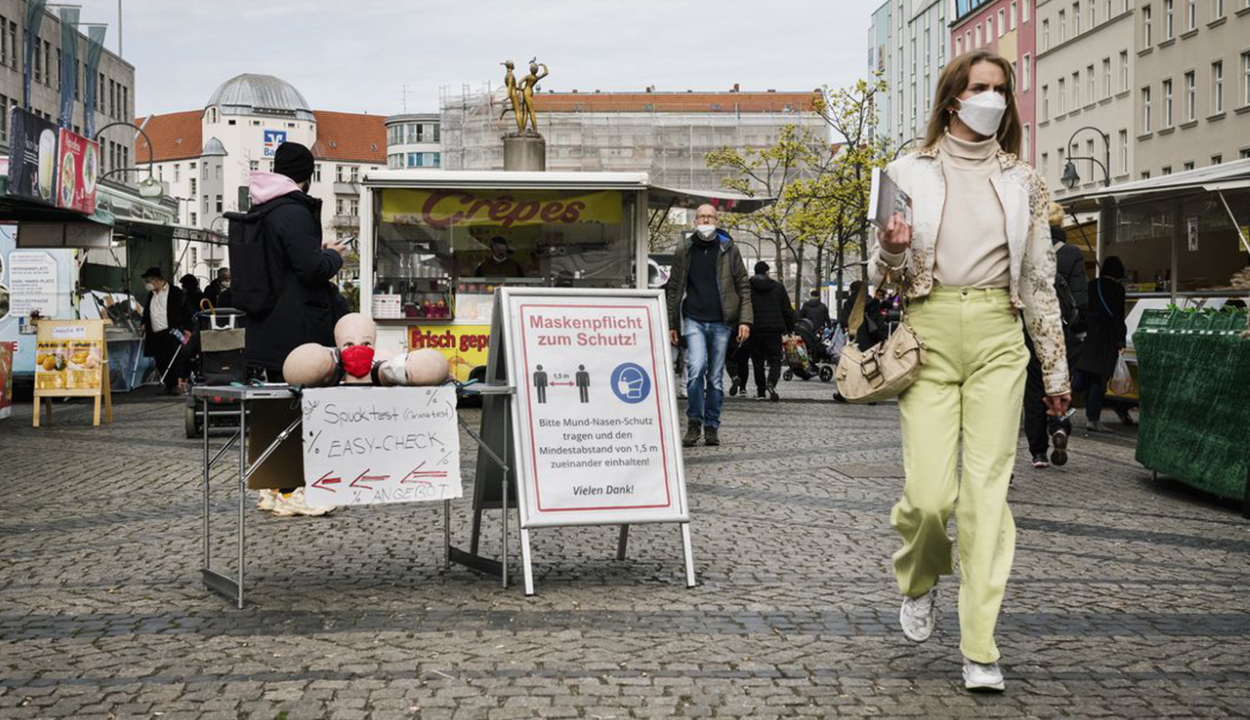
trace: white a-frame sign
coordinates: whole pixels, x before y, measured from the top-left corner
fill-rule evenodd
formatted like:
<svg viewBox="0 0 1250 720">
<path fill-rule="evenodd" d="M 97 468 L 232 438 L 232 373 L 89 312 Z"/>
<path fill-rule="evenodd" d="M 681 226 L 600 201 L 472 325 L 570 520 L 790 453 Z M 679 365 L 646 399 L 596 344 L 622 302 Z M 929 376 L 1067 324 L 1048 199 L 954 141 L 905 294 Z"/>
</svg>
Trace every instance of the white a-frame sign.
<svg viewBox="0 0 1250 720">
<path fill-rule="evenodd" d="M 622 526 L 618 556 L 623 554 L 628 524 L 680 523 L 688 587 L 695 584 L 686 493 L 664 297 L 660 290 L 575 290 L 536 288 L 501 288 L 496 297 L 486 380 L 515 386 L 515 400 L 505 404 L 501 398 L 485 398 L 482 432 L 485 441 L 499 454 L 509 446 L 510 486 L 516 487 L 526 594 L 533 594 L 529 531 L 535 528 L 605 524 Z M 502 478 L 498 467 L 479 458 L 478 483 L 497 485 Z M 510 407 L 510 416 L 504 421 L 505 405 Z"/>
</svg>

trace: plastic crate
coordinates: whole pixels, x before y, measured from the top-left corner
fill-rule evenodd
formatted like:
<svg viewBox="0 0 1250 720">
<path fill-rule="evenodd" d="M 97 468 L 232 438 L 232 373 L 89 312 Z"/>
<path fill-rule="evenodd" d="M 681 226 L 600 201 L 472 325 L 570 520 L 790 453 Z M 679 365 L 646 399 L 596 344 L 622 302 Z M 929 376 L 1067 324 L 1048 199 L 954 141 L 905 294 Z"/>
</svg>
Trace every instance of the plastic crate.
<svg viewBox="0 0 1250 720">
<path fill-rule="evenodd" d="M 1168 330 L 1178 330 L 1183 331 L 1193 329 L 1194 325 L 1194 318 L 1199 312 L 1180 310 L 1176 310 L 1171 318 L 1168 322 Z"/>
<path fill-rule="evenodd" d="M 1203 310 L 1193 314 L 1187 329 L 1192 332 L 1206 333 L 1217 329 L 1217 313 L 1209 310 Z"/>
<path fill-rule="evenodd" d="M 1168 309 L 1149 309 L 1143 311 L 1142 317 L 1138 325 L 1138 329 L 1152 332 L 1169 329 L 1175 311 Z"/>
</svg>

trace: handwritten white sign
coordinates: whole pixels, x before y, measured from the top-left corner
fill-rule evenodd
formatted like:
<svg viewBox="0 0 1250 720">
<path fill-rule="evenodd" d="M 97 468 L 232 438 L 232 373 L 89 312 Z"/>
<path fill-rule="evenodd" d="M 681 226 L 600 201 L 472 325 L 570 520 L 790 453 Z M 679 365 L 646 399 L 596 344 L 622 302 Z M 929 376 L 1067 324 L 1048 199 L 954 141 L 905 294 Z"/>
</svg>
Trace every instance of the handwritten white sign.
<svg viewBox="0 0 1250 720">
<path fill-rule="evenodd" d="M 459 446 L 454 387 L 335 387 L 304 390 L 302 401 L 303 417 L 302 430 L 306 502 L 315 507 L 407 502 L 437 501 L 462 497 L 463 491 L 459 465 Z"/>
</svg>

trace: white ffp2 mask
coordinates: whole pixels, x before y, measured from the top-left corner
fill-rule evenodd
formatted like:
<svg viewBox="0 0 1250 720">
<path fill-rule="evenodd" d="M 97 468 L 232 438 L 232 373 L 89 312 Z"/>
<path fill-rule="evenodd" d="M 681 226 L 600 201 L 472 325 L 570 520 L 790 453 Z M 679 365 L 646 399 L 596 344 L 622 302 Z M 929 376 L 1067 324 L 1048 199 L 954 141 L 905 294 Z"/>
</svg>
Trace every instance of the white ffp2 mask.
<svg viewBox="0 0 1250 720">
<path fill-rule="evenodd" d="M 698 225 L 696 229 L 699 235 L 705 240 L 710 239 L 716 234 L 716 226 L 712 225 Z"/>
<path fill-rule="evenodd" d="M 980 93 L 961 101 L 958 116 L 970 129 L 982 136 L 992 136 L 996 135 L 1007 108 L 1007 103 L 1005 97 L 996 91 L 991 90 Z"/>
</svg>

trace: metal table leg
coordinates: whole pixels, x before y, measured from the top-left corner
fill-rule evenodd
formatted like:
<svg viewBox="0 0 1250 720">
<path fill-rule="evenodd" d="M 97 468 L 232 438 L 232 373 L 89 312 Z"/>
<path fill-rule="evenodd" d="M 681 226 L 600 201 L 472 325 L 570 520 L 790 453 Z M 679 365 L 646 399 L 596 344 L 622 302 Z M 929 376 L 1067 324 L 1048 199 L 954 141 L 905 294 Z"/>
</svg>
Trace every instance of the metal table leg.
<svg viewBox="0 0 1250 720">
<path fill-rule="evenodd" d="M 247 465 L 246 401 L 240 398 L 239 409 L 240 439 L 239 443 L 238 514 L 238 563 L 237 608 L 242 609 L 244 605 L 245 522 Z"/>
<path fill-rule="evenodd" d="M 450 570 L 451 556 L 451 542 L 450 519 L 450 500 L 446 499 L 443 502 L 444 538 L 444 571 Z"/>
<path fill-rule="evenodd" d="M 203 476 L 202 480 L 203 484 L 202 490 L 203 498 L 203 568 L 208 569 L 211 564 L 210 533 L 210 470 L 211 466 L 209 454 L 210 450 L 208 427 L 208 410 L 209 402 L 206 396 L 202 403 L 205 419 L 203 431 Z"/>
</svg>

